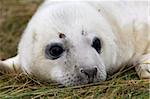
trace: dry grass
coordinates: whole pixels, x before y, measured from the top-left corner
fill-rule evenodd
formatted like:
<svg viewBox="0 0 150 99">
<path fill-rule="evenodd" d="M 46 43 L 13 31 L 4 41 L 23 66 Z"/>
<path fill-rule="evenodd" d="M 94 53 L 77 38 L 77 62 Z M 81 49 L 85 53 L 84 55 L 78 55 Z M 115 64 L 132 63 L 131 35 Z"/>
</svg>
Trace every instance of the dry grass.
<svg viewBox="0 0 150 99">
<path fill-rule="evenodd" d="M 41 2 L 38 0 L 0 0 L 0 56 L 4 58 L 9 58 L 7 57 L 14 56 L 16 53 L 17 49 L 16 49 L 21 35 L 26 25 L 26 24 L 31 17 L 33 13 L 36 9 L 38 5 Z"/>
<path fill-rule="evenodd" d="M 109 77 L 107 81 L 100 84 L 99 83 L 86 85 L 71 87 L 65 87 L 54 82 L 49 84 L 45 82 L 40 82 L 34 78 L 32 78 L 21 73 L 11 74 L 6 74 L 0 73 L 0 98 L 5 99 L 9 99 L 11 98 L 16 99 L 24 98 L 22 99 L 35 98 L 45 98 L 43 99 L 52 98 L 68 98 L 66 99 L 74 98 L 72 99 L 85 98 L 90 99 L 92 98 L 97 99 L 101 98 L 106 99 L 104 98 L 110 99 L 108 98 L 119 99 L 128 99 L 135 98 L 148 99 L 150 90 L 149 87 L 149 81 L 147 80 L 139 80 L 133 68 L 127 68 L 129 69 L 124 69 L 114 75 L 110 77 Z M 28 21 L 31 17 L 33 13 L 34 12 L 41 1 L 39 0 L 0 0 L 0 58 L 4 58 L 5 59 L 12 56 L 16 55 L 17 47 L 21 34 L 23 31 Z"/>
</svg>

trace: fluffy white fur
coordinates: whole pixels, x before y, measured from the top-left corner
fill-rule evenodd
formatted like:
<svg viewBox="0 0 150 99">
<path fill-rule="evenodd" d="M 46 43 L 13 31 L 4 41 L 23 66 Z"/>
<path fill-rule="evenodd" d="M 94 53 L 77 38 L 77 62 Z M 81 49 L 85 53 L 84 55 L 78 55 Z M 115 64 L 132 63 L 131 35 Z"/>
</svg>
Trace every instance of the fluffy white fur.
<svg viewBox="0 0 150 99">
<path fill-rule="evenodd" d="M 13 71 L 13 63 L 17 70 L 21 69 L 23 71 L 28 74 L 34 75 L 41 79 L 49 81 L 50 80 L 56 81 L 62 84 L 67 85 L 77 85 L 84 84 L 88 83 L 88 78 L 80 73 L 80 69 L 83 68 L 92 69 L 90 68 L 97 67 L 97 75 L 93 78 L 93 82 L 99 82 L 103 81 L 107 78 L 107 74 L 112 74 L 118 70 L 125 64 L 132 64 L 136 66 L 136 70 L 140 78 L 150 78 L 150 33 L 149 29 L 150 27 L 148 17 L 148 2 L 84 2 L 52 2 L 48 0 L 43 4 L 42 4 L 30 21 L 27 27 L 24 32 L 18 48 L 18 55 L 14 58 L 3 61 L 0 62 L 3 66 L 11 68 Z M 45 56 L 45 47 L 50 44 L 58 42 L 56 43 L 61 43 L 70 51 L 65 51 L 61 57 L 55 60 L 47 59 Z M 102 42 L 102 47 L 100 55 L 91 45 L 94 37 L 100 38 Z M 67 36 L 64 40 L 59 38 L 59 33 L 63 33 Z"/>
</svg>

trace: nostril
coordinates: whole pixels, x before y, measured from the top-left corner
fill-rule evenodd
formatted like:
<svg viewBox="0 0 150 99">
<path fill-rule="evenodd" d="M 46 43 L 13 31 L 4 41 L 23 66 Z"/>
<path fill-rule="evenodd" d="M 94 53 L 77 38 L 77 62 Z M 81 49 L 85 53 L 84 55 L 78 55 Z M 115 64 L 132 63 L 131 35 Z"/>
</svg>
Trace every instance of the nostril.
<svg viewBox="0 0 150 99">
<path fill-rule="evenodd" d="M 92 69 L 93 74 L 91 75 L 96 76 L 97 72 L 97 68 L 95 68 L 97 67 L 93 68 L 93 71 Z"/>
<path fill-rule="evenodd" d="M 95 66 L 94 71 L 97 75 L 97 68 Z"/>
<path fill-rule="evenodd" d="M 85 73 L 85 69 L 84 71 L 82 67 L 80 70 L 81 73 Z"/>
</svg>

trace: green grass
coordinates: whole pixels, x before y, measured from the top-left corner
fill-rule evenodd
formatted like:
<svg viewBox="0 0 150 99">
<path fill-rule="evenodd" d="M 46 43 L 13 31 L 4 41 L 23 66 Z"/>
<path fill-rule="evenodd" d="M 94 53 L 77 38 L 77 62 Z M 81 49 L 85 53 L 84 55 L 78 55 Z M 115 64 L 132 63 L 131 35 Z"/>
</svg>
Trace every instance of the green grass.
<svg viewBox="0 0 150 99">
<path fill-rule="evenodd" d="M 22 99 L 37 98 L 47 99 L 51 98 L 58 99 L 64 98 L 69 99 L 78 99 L 82 98 L 91 99 L 91 98 L 98 99 L 148 99 L 150 90 L 149 87 L 149 81 L 147 80 L 139 80 L 139 79 L 135 72 L 133 67 L 129 68 L 123 69 L 117 73 L 112 76 L 108 77 L 107 81 L 104 82 L 100 84 L 98 83 L 79 86 L 69 87 L 65 87 L 54 82 L 50 83 L 39 81 L 35 78 L 34 77 L 30 77 L 21 73 L 6 74 L 0 73 L 0 98 L 5 99 L 17 99 L 24 98 Z M 37 7 L 41 2 L 40 0 L 0 0 L 0 59 L 5 59 L 9 57 L 16 55 L 17 49 L 17 45 L 20 39 L 20 37 L 27 23 L 35 11 Z"/>
</svg>

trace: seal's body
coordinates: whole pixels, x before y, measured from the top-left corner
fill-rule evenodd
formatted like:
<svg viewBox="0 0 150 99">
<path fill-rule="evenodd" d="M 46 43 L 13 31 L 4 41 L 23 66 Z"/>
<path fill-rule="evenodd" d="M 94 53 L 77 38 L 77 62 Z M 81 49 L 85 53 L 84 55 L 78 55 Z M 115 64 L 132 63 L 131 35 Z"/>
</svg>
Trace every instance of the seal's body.
<svg viewBox="0 0 150 99">
<path fill-rule="evenodd" d="M 34 75 L 41 79 L 46 80 L 53 80 L 65 85 L 77 85 L 89 83 L 94 82 L 100 82 L 106 80 L 107 74 L 112 74 L 121 68 L 125 64 L 133 64 L 140 78 L 150 78 L 150 32 L 149 30 L 150 26 L 148 22 L 148 2 L 52 2 L 47 0 L 37 11 L 30 21 L 23 35 L 18 48 L 18 54 L 16 57 L 0 62 L 3 67 L 9 67 L 13 71 L 15 65 L 15 70 L 21 70 L 28 74 Z"/>
</svg>

